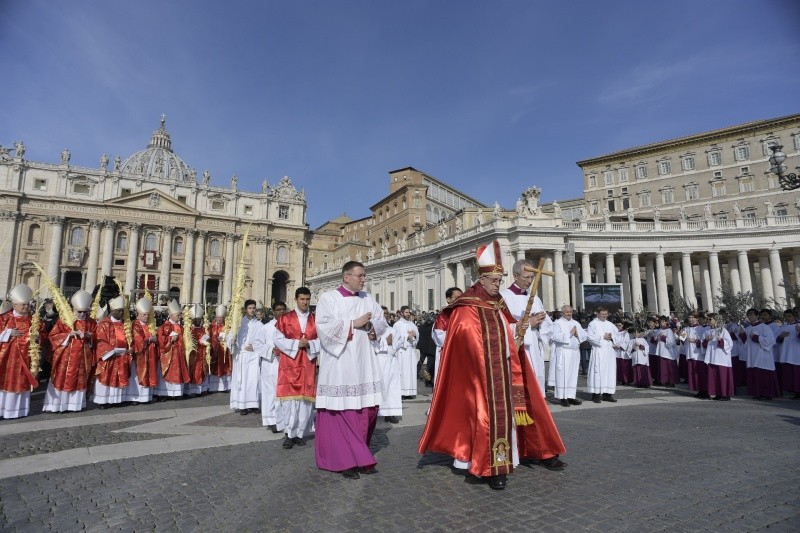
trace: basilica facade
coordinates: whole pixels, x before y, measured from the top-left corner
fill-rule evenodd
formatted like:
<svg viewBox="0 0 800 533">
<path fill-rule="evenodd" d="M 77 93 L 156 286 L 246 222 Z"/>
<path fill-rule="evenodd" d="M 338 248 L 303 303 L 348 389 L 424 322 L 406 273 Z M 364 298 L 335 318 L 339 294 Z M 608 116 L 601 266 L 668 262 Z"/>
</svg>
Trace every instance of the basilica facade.
<svg viewBox="0 0 800 533">
<path fill-rule="evenodd" d="M 504 251 L 504 267 L 508 273 L 517 259 L 545 260 L 545 268 L 554 274 L 543 278 L 539 293 L 549 311 L 566 304 L 583 308 L 581 285 L 599 283 L 621 283 L 625 311 L 645 310 L 667 314 L 676 295 L 691 306 L 713 311 L 723 286 L 735 292 L 755 291 L 779 308 L 786 304 L 786 285 L 800 282 L 800 190 L 782 191 L 775 175 L 768 173 L 772 146 L 782 145 L 790 173 L 800 164 L 800 115 L 792 115 L 689 136 L 630 149 L 578 162 L 583 172 L 584 198 L 540 205 L 541 189 L 533 185 L 522 192 L 515 207 L 487 206 L 468 198 L 440 216 L 430 216 L 442 190 L 451 191 L 456 199 L 459 191 L 410 167 L 389 173 L 390 194 L 371 206 L 372 216 L 363 219 L 337 218 L 316 229 L 309 247 L 308 282 L 315 296 L 341 283 L 341 266 L 350 258 L 367 263 L 367 289 L 384 305 L 394 310 L 405 304 L 425 311 L 444 307 L 444 291 L 451 286 L 467 287 L 477 281 L 473 252 L 481 244 L 497 239 Z"/>
<path fill-rule="evenodd" d="M 98 169 L 70 165 L 71 153 L 65 148 L 58 163 L 45 163 L 26 160 L 24 142 L 0 150 L 0 288 L 4 294 L 17 283 L 25 283 L 42 295 L 48 293 L 35 261 L 67 296 L 80 289 L 93 290 L 107 275 L 121 281 L 126 292 L 135 296 L 147 287 L 162 305 L 171 297 L 186 302 L 213 304 L 230 301 L 237 267 L 243 264 L 246 274 L 244 297 L 269 302 L 274 299 L 285 300 L 303 281 L 307 234 L 305 194 L 286 177 L 272 186 L 265 180 L 260 191 L 240 191 L 236 174 L 226 186 L 211 185 L 211 175 L 205 170 L 200 176 L 173 151 L 171 138 L 163 117 L 146 148 L 125 158 L 101 155 Z"/>
</svg>

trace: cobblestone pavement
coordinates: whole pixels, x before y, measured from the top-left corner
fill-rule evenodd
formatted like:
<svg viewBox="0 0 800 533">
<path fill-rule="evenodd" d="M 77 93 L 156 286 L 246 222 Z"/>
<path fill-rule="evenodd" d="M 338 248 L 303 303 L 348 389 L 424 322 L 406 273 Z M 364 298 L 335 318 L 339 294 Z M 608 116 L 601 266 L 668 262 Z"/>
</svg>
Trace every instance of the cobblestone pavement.
<svg viewBox="0 0 800 533">
<path fill-rule="evenodd" d="M 507 490 L 496 492 L 476 479 L 451 469 L 449 457 L 432 454 L 419 456 L 415 449 L 424 423 L 429 389 L 421 389 L 418 398 L 405 403 L 405 416 L 398 426 L 379 422 L 372 446 L 378 460 L 378 474 L 353 480 L 315 469 L 313 439 L 305 446 L 282 450 L 280 437 L 260 428 L 260 415 L 241 416 L 227 411 L 228 395 L 218 394 L 196 399 L 62 415 L 37 414 L 21 421 L 0 421 L 0 443 L 4 448 L 0 468 L 0 529 L 14 531 L 108 531 L 374 531 L 531 530 L 556 531 L 800 531 L 800 465 L 796 459 L 800 437 L 800 401 L 786 399 L 764 402 L 736 398 L 731 402 L 698 401 L 682 389 L 618 389 L 619 402 L 551 408 L 568 450 L 566 471 L 553 473 L 539 466 L 520 466 L 510 478 Z M 39 446 L 39 455 L 17 458 L 8 446 L 23 450 Z M 148 440 L 108 443 L 109 435 L 132 435 Z M 85 431 L 85 453 L 71 449 L 79 431 Z"/>
</svg>

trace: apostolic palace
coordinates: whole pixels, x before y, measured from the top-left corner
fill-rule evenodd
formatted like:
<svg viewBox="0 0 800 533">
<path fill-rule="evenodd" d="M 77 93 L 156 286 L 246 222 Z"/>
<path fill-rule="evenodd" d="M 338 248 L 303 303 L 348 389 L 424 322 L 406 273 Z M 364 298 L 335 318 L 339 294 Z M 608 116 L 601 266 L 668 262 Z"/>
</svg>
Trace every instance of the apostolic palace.
<svg viewBox="0 0 800 533">
<path fill-rule="evenodd" d="M 565 179 L 557 175 L 529 185 L 512 208 L 471 197 L 443 181 L 409 166 L 389 172 L 389 194 L 369 206 L 370 216 L 354 219 L 343 214 L 312 231 L 306 226 L 306 196 L 286 178 L 257 192 L 239 190 L 235 174 L 226 186 L 212 185 L 209 172 L 198 173 L 176 155 L 163 119 L 146 148 L 125 158 L 101 155 L 98 169 L 72 166 L 68 149 L 55 164 L 28 161 L 22 140 L 0 151 L 0 291 L 23 281 L 36 291 L 42 284 L 35 260 L 67 295 L 83 287 L 91 291 L 106 275 L 118 278 L 129 292 L 147 286 L 164 302 L 171 295 L 185 302 L 229 302 L 234 270 L 240 260 L 248 264 L 245 295 L 266 302 L 290 299 L 296 286 L 309 285 L 315 302 L 320 292 L 339 285 L 341 266 L 349 259 L 367 264 L 367 290 L 391 310 L 406 305 L 424 310 L 441 309 L 448 286 L 468 287 L 476 278 L 473 261 L 476 246 L 497 239 L 505 252 L 506 271 L 517 258 L 544 259 L 547 271 L 540 289 L 545 308 L 554 309 L 566 303 L 581 308 L 581 283 L 622 283 L 625 311 L 644 309 L 667 314 L 674 294 L 703 309 L 715 310 L 714 298 L 725 285 L 735 292 L 752 290 L 783 306 L 786 286 L 800 281 L 800 190 L 783 191 L 770 167 L 771 148 L 782 145 L 789 173 L 800 164 L 800 114 L 714 130 L 628 149 L 577 162 L 583 174 L 583 197 L 544 204 L 539 201 L 548 181 Z M 248 240 L 242 256 L 242 238 L 247 229 Z"/>
</svg>

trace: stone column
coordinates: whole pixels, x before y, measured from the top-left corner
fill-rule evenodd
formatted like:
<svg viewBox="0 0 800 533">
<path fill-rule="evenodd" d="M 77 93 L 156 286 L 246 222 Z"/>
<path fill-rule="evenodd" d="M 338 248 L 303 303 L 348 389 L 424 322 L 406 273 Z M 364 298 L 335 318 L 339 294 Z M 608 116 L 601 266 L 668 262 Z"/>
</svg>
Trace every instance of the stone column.
<svg viewBox="0 0 800 533">
<path fill-rule="evenodd" d="M 555 275 L 555 292 L 554 309 L 559 309 L 564 305 L 569 303 L 569 297 L 565 280 L 565 275 L 563 261 L 563 255 L 562 250 L 558 249 L 553 251 L 553 263 Z"/>
<path fill-rule="evenodd" d="M 800 284 L 800 253 L 796 254 L 793 254 L 792 259 L 794 275 L 794 284 Z M 797 302 L 794 303 L 797 305 Z"/>
<path fill-rule="evenodd" d="M 543 276 L 541 282 L 542 294 L 541 296 L 544 308 L 548 311 L 552 311 L 555 305 L 554 290 L 554 277 L 548 276 Z M 553 261 L 551 257 L 545 257 L 545 270 L 553 271 Z"/>
<path fill-rule="evenodd" d="M 632 311 L 633 307 L 631 295 L 631 282 L 629 268 L 628 259 L 623 256 L 620 260 L 620 281 L 622 285 L 622 292 L 624 309 L 629 312 Z"/>
<path fill-rule="evenodd" d="M 714 311 L 715 307 L 713 302 L 708 259 L 705 257 L 699 257 L 699 278 L 702 309 L 709 311 Z"/>
<path fill-rule="evenodd" d="M 655 266 L 655 272 L 657 292 L 658 308 L 658 313 L 661 315 L 668 315 L 670 308 L 666 278 L 666 270 L 663 251 L 656 253 Z"/>
<path fill-rule="evenodd" d="M 51 234 L 50 249 L 48 259 L 48 264 L 47 275 L 55 284 L 60 284 L 60 267 L 65 217 L 52 216 L 47 218 L 47 222 L 51 225 Z M 49 292 L 43 283 L 42 294 L 49 294 Z"/>
<path fill-rule="evenodd" d="M 465 276 L 464 265 L 460 259 L 456 264 L 456 286 L 460 287 L 462 290 L 466 290 Z"/>
<path fill-rule="evenodd" d="M 772 277 L 772 289 L 776 303 L 780 309 L 784 308 L 786 304 L 786 296 L 785 287 L 781 285 L 784 281 L 784 274 L 782 268 L 780 257 L 780 251 L 774 248 L 769 251 L 769 260 Z"/>
<path fill-rule="evenodd" d="M 676 257 L 671 262 L 671 267 L 673 290 L 673 295 L 679 295 L 686 298 L 685 294 L 681 270 L 681 266 L 680 259 Z"/>
<path fill-rule="evenodd" d="M 574 265 L 569 274 L 570 304 L 575 310 L 580 304 L 580 300 L 578 294 L 578 290 L 577 273 Z"/>
<path fill-rule="evenodd" d="M 87 266 L 84 289 L 91 293 L 97 284 L 99 262 L 100 243 L 102 223 L 96 220 L 90 221 L 89 246 L 89 254 L 87 260 Z"/>
<path fill-rule="evenodd" d="M 600 257 L 595 258 L 595 283 L 605 283 L 605 275 L 603 263 L 603 259 Z"/>
<path fill-rule="evenodd" d="M 516 260 L 522 260 L 526 258 L 526 250 L 524 249 L 518 249 L 516 253 Z"/>
<path fill-rule="evenodd" d="M 735 294 L 742 293 L 741 281 L 739 272 L 738 261 L 736 256 L 732 255 L 728 257 L 728 261 L 729 275 L 732 292 Z"/>
<path fill-rule="evenodd" d="M 128 254 L 127 257 L 126 266 L 125 291 L 129 292 L 136 288 L 136 275 L 138 263 L 139 234 L 142 225 L 139 223 L 130 223 L 129 228 Z"/>
<path fill-rule="evenodd" d="M 223 304 L 228 305 L 232 298 L 232 291 L 235 280 L 234 281 L 235 262 L 234 258 L 235 236 L 231 234 L 227 234 L 225 238 L 225 262 L 224 269 L 223 292 Z"/>
<path fill-rule="evenodd" d="M 639 257 L 639 253 L 630 253 L 630 277 L 631 311 L 634 312 L 644 308 L 641 287 L 641 275 Z"/>
<path fill-rule="evenodd" d="M 653 258 L 647 258 L 645 264 L 645 279 L 647 295 L 647 310 L 651 312 L 658 312 L 656 285 L 655 276 L 655 264 Z"/>
<path fill-rule="evenodd" d="M 204 303 L 204 298 L 203 290 L 204 286 L 204 265 L 206 253 L 205 248 L 206 238 L 209 232 L 202 230 L 197 232 L 198 235 L 195 246 L 195 254 L 194 273 L 192 289 L 192 302 L 197 303 Z"/>
<path fill-rule="evenodd" d="M 773 280 L 769 256 L 768 253 L 761 254 L 758 260 L 760 268 L 762 295 L 766 301 L 774 299 L 775 295 L 773 291 Z"/>
<path fill-rule="evenodd" d="M 4 250 L 0 250 L 0 292 L 0 298 L 5 297 L 14 284 L 15 258 L 18 245 L 22 237 L 18 222 L 23 217 L 20 213 L 9 211 L 0 211 L 0 230 L 7 240 Z"/>
<path fill-rule="evenodd" d="M 752 282 L 750 274 L 750 269 L 747 251 L 745 250 L 738 250 L 738 266 L 741 288 L 741 293 L 752 292 Z"/>
<path fill-rule="evenodd" d="M 273 239 L 266 237 L 264 239 L 264 265 L 266 265 L 265 272 L 264 290 L 263 291 L 264 297 L 267 304 L 271 303 L 274 297 L 272 292 L 273 288 L 273 275 L 276 268 L 274 265 L 270 268 L 270 259 L 275 257 L 275 254 L 272 249 Z M 290 296 L 288 293 L 288 282 L 287 284 L 287 300 L 290 300 Z M 251 270 L 253 267 L 251 264 Z"/>
<path fill-rule="evenodd" d="M 694 282 L 693 269 L 691 261 L 691 256 L 690 252 L 682 252 L 682 275 L 684 287 L 684 297 L 690 307 L 697 309 L 696 293 Z"/>
<path fill-rule="evenodd" d="M 614 258 L 614 254 L 611 252 L 606 253 L 606 258 L 605 275 L 606 283 L 616 283 L 616 270 Z"/>
<path fill-rule="evenodd" d="M 721 296 L 721 273 L 719 261 L 718 252 L 712 250 L 709 254 L 708 260 L 709 270 L 709 277 L 711 289 L 711 301 L 714 303 L 712 308 L 716 310 L 716 302 Z"/>
<path fill-rule="evenodd" d="M 196 231 L 193 229 L 187 229 L 185 232 L 185 250 L 183 268 L 183 276 L 181 289 L 180 302 L 182 304 L 188 303 L 191 299 L 193 266 L 194 258 L 194 246 Z"/>
<path fill-rule="evenodd" d="M 173 244 L 172 239 L 175 227 L 162 227 L 161 231 L 162 243 L 161 257 L 159 277 L 158 291 L 168 296 L 170 285 L 170 276 L 172 265 L 172 248 Z"/>
<path fill-rule="evenodd" d="M 585 302 L 583 301 L 582 286 L 591 283 L 591 261 L 589 253 L 581 253 L 581 265 L 580 269 L 581 287 L 576 295 L 576 299 L 580 308 L 585 308 Z"/>
<path fill-rule="evenodd" d="M 115 244 L 115 229 L 116 225 L 114 221 L 103 221 L 104 231 L 104 238 L 102 262 L 102 276 L 112 276 Z M 103 280 L 99 281 L 102 283 Z"/>
</svg>

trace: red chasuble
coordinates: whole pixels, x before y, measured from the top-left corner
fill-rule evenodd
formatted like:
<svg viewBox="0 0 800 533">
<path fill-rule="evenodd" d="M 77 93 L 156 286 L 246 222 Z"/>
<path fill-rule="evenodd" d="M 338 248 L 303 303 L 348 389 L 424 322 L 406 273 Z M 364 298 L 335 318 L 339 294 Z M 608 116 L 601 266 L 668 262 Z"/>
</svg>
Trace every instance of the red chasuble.
<svg viewBox="0 0 800 533">
<path fill-rule="evenodd" d="M 206 351 L 209 347 L 200 343 L 200 339 L 207 334 L 206 329 L 201 326 L 192 326 L 191 331 L 192 336 L 195 342 L 195 348 L 191 353 L 188 367 L 189 373 L 189 382 L 198 385 L 202 384 L 206 376 L 208 366 L 206 363 Z"/>
<path fill-rule="evenodd" d="M 230 354 L 226 347 L 219 341 L 219 335 L 224 331 L 224 322 L 218 322 L 216 321 L 211 324 L 210 331 L 211 329 L 210 348 L 212 350 L 211 363 L 211 374 L 218 376 L 222 376 L 231 375 L 232 367 L 232 363 Z"/>
<path fill-rule="evenodd" d="M 0 332 L 10 329 L 16 329 L 23 333 L 21 337 L 10 338 L 8 342 L 0 343 L 0 390 L 15 393 L 31 391 L 32 382 L 36 381 L 30 372 L 29 345 L 29 333 L 31 321 L 31 316 L 15 317 L 12 310 L 0 315 Z"/>
<path fill-rule="evenodd" d="M 473 475 L 482 477 L 513 472 L 511 443 L 512 417 L 525 410 L 533 419 L 533 424 L 516 426 L 519 458 L 545 459 L 564 453 L 564 446 L 526 356 L 520 356 L 515 345 L 513 328 L 504 326 L 500 316 L 502 312 L 509 324 L 514 321 L 500 296 L 492 297 L 477 283 L 442 312 L 449 314 L 446 340 L 442 349 L 439 373 L 427 422 L 418 447 L 419 453 L 432 452 L 444 453 L 464 462 L 471 462 L 469 470 Z"/>
<path fill-rule="evenodd" d="M 136 365 L 138 383 L 143 387 L 156 387 L 158 384 L 157 364 L 158 358 L 158 346 L 157 342 L 149 343 L 146 341 L 152 336 L 146 324 L 137 319 L 132 322 L 133 351 Z"/>
<path fill-rule="evenodd" d="M 445 313 L 443 309 L 436 318 L 433 328 L 434 329 L 442 331 L 447 331 L 448 324 L 450 315 L 450 313 Z"/>
<path fill-rule="evenodd" d="M 282 400 L 301 399 L 311 402 L 315 401 L 316 386 L 315 381 L 315 363 L 308 358 L 307 349 L 300 347 L 294 360 L 283 352 L 280 353 L 276 394 L 276 400 Z M 313 340 L 317 339 L 314 315 L 310 313 L 309 314 L 304 334 L 301 330 L 299 320 L 296 312 L 285 313 L 276 323 L 276 329 L 281 331 L 287 339 L 302 339 Z"/>
<path fill-rule="evenodd" d="M 115 348 L 129 349 L 124 330 L 124 325 L 122 321 L 112 322 L 110 316 L 99 323 L 96 330 L 96 345 L 95 356 L 97 363 L 95 373 L 99 382 L 108 387 L 122 388 L 127 386 L 130 375 L 130 365 L 131 357 L 129 353 L 113 355 L 103 362 L 102 357 Z"/>
<path fill-rule="evenodd" d="M 49 333 L 49 340 L 52 347 L 52 367 L 50 380 L 56 390 L 70 392 L 86 389 L 91 370 L 94 364 L 94 340 L 97 324 L 94 319 L 89 318 L 85 320 L 76 320 L 71 329 L 59 319 Z M 83 339 L 76 337 L 71 338 L 66 346 L 61 346 L 72 330 L 85 333 Z"/>
<path fill-rule="evenodd" d="M 160 353 L 160 359 L 163 377 L 166 382 L 177 384 L 184 384 L 189 382 L 189 374 L 185 354 L 183 338 L 183 330 L 181 324 L 174 324 L 168 320 L 159 327 L 157 332 L 157 336 Z M 170 333 L 174 331 L 178 335 L 170 346 Z"/>
</svg>

